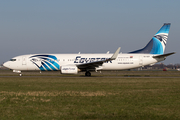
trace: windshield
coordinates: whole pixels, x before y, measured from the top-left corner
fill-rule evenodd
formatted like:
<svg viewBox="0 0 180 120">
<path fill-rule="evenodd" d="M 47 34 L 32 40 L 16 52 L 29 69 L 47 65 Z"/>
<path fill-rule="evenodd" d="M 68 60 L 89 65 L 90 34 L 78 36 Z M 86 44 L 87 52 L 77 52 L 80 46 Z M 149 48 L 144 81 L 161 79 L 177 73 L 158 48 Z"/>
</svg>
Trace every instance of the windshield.
<svg viewBox="0 0 180 120">
<path fill-rule="evenodd" d="M 16 59 L 10 59 L 10 61 L 16 61 Z"/>
</svg>

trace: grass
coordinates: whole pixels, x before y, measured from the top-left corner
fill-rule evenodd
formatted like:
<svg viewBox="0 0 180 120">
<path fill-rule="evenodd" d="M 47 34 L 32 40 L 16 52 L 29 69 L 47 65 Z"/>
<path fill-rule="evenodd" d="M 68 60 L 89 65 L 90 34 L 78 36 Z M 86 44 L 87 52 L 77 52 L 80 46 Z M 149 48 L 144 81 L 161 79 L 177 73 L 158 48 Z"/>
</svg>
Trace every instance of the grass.
<svg viewBox="0 0 180 120">
<path fill-rule="evenodd" d="M 57 77 L 59 76 L 53 77 L 30 77 L 32 76 L 19 77 L 13 76 L 15 77 L 0 77 L 0 119 L 4 120 L 8 119 L 8 120 L 12 119 L 15 120 L 24 119 L 28 120 L 41 119 L 55 120 L 64 119 L 108 119 L 119 119 L 132 120 L 136 119 L 159 120 L 180 119 L 180 78 L 175 78 L 171 77 L 167 78 L 145 78 L 127 77 L 123 78 L 109 77 Z M 138 75 L 145 74 L 142 73 Z M 135 73 L 131 73 L 132 75 Z"/>
</svg>

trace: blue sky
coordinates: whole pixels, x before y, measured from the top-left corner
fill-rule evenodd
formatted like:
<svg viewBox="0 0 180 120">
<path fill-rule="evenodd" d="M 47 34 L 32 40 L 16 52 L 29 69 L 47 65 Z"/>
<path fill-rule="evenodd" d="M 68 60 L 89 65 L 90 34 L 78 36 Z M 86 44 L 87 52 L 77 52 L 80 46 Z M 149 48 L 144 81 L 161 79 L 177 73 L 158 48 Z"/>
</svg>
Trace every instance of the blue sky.
<svg viewBox="0 0 180 120">
<path fill-rule="evenodd" d="M 169 57 L 164 61 L 165 64 L 174 63 L 180 63 L 180 56 L 179 49 L 180 39 L 179 41 L 180 15 L 179 13 L 180 9 L 180 0 L 175 0 L 171 1 L 167 0 L 153 0 L 149 1 L 141 0 L 130 0 L 126 1 L 114 0 L 63 0 L 65 1 L 57 0 L 33 0 L 29 1 L 19 0 L 9 0 L 0 2 L 0 53 L 0 64 L 18 55 L 40 53 L 79 53 L 77 52 L 86 53 L 105 53 L 109 50 L 113 54 L 117 48 L 121 46 L 121 52 L 124 53 L 130 52 L 144 47 L 165 22 L 171 23 L 171 26 L 169 36 L 166 47 L 165 53 L 176 52 L 176 54 Z"/>
</svg>

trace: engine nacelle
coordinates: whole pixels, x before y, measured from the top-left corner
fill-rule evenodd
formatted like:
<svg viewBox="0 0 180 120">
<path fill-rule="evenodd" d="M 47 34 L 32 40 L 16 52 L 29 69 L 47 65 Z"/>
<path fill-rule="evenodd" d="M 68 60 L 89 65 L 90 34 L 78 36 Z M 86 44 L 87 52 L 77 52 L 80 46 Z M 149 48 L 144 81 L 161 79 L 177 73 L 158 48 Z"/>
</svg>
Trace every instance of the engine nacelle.
<svg viewBox="0 0 180 120">
<path fill-rule="evenodd" d="M 75 66 L 61 66 L 61 73 L 64 74 L 77 74 L 78 72 L 78 68 Z"/>
</svg>

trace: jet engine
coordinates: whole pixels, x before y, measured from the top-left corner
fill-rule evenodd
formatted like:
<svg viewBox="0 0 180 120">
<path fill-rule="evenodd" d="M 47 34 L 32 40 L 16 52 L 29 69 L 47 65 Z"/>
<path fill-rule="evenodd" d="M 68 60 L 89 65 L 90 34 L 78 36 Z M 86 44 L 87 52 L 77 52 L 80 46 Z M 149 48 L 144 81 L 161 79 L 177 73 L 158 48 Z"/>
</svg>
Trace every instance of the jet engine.
<svg viewBox="0 0 180 120">
<path fill-rule="evenodd" d="M 61 66 L 61 73 L 64 74 L 77 74 L 78 72 L 78 68 L 75 66 Z"/>
</svg>

